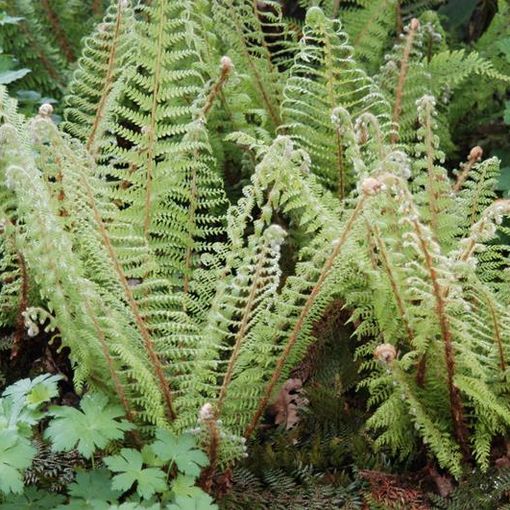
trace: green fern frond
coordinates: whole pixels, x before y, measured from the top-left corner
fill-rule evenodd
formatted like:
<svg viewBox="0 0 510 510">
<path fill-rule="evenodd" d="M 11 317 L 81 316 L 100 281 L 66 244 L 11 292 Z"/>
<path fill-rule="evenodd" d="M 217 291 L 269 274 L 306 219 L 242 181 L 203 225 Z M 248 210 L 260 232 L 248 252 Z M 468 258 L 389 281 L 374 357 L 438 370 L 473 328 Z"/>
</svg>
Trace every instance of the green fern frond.
<svg viewBox="0 0 510 510">
<path fill-rule="evenodd" d="M 102 21 L 91 35 L 85 39 L 82 55 L 78 63 L 78 67 L 68 88 L 69 92 L 64 100 L 66 105 L 63 129 L 81 140 L 92 153 L 96 153 L 98 143 L 107 123 L 107 116 L 108 106 L 112 101 L 112 94 L 121 74 L 126 71 L 126 66 L 133 65 L 134 35 L 134 14 L 129 2 L 119 0 L 111 5 Z"/>
<path fill-rule="evenodd" d="M 368 2 L 365 8 L 355 8 L 342 11 L 340 17 L 353 47 L 355 59 L 366 68 L 367 72 L 371 73 L 375 72 L 378 68 L 382 59 L 384 50 L 388 44 L 388 40 L 392 33 L 396 25 L 397 15 L 397 0 L 377 0 L 379 1 Z"/>
<path fill-rule="evenodd" d="M 331 121 L 335 109 L 339 107 L 346 109 L 354 119 L 367 111 L 378 118 L 383 134 L 386 135 L 389 128 L 389 107 L 373 82 L 359 67 L 353 59 L 353 51 L 339 21 L 329 20 L 319 8 L 313 8 L 308 11 L 303 36 L 289 77 L 285 85 L 282 112 L 284 124 L 280 130 L 290 136 L 309 153 L 312 159 L 312 170 L 321 178 L 321 182 L 344 199 L 354 180 L 352 163 L 345 154 L 346 145 L 350 145 L 348 126 L 338 125 Z"/>
<path fill-rule="evenodd" d="M 3 51 L 22 56 L 22 65 L 31 70 L 23 79 L 18 81 L 16 85 L 19 88 L 31 89 L 59 96 L 63 90 L 65 63 L 63 56 L 51 43 L 51 31 L 37 13 L 37 6 L 29 0 L 16 0 L 5 2 L 4 8 L 9 15 L 23 18 L 18 25 L 4 27 L 6 35 L 3 41 Z"/>
<path fill-rule="evenodd" d="M 278 66 L 282 61 L 288 60 L 288 50 L 286 42 L 288 38 L 282 19 L 281 7 L 278 2 L 271 0 L 264 2 L 265 10 L 259 3 L 248 0 L 213 0 L 213 14 L 217 25 L 222 27 L 221 37 L 229 49 L 228 54 L 232 59 L 237 69 L 241 69 L 247 74 L 243 80 L 245 88 L 253 99 L 255 105 L 262 110 L 267 118 L 267 123 L 268 130 L 273 131 L 281 124 L 280 107 L 282 96 L 282 81 Z"/>
</svg>

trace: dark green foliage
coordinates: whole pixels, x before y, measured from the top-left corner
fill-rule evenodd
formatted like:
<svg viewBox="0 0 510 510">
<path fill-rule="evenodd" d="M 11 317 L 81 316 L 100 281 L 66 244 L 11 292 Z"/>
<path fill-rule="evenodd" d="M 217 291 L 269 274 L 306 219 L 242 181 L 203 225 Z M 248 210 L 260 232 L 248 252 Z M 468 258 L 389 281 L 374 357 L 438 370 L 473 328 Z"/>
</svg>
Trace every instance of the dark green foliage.
<svg viewBox="0 0 510 510">
<path fill-rule="evenodd" d="M 508 492 L 510 488 L 510 472 L 506 469 L 500 470 L 492 470 L 487 473 L 482 473 L 476 472 L 467 476 L 465 480 L 460 484 L 450 496 L 443 498 L 433 495 L 430 496 L 433 504 L 432 509 L 437 510 L 505 510 L 510 503 L 508 496 Z"/>
<path fill-rule="evenodd" d="M 235 471 L 233 477 L 234 487 L 231 493 L 219 502 L 220 508 L 224 510 L 236 510 L 242 508 L 249 508 L 255 510 L 284 510 L 290 508 L 298 510 L 318 510 L 322 509 L 329 510 L 357 510 L 362 508 L 363 503 L 359 492 L 359 484 L 335 487 L 328 482 L 324 476 L 313 475 L 311 471 L 305 468 L 301 469 L 291 474 L 287 474 L 280 470 L 267 471 L 262 478 L 258 478 L 246 469 L 239 469 Z"/>
<path fill-rule="evenodd" d="M 16 56 L 19 66 L 30 72 L 13 82 L 9 89 L 13 92 L 31 90 L 44 96 L 60 99 L 68 81 L 69 71 L 81 50 L 81 38 L 89 33 L 95 21 L 102 15 L 104 7 L 100 1 L 86 2 L 75 0 L 42 0 L 38 3 L 27 0 L 0 1 L 0 11 L 19 20 L 14 24 L 2 24 L 2 52 Z"/>
</svg>

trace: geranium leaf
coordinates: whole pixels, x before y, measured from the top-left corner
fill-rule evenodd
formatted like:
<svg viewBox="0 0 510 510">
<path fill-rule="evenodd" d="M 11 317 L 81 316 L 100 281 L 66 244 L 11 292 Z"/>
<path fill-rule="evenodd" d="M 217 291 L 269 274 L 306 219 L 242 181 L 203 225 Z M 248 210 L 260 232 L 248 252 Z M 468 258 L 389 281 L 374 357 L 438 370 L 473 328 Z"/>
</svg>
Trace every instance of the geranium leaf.
<svg viewBox="0 0 510 510">
<path fill-rule="evenodd" d="M 112 488 L 122 491 L 127 491 L 136 483 L 136 490 L 140 497 L 147 499 L 157 493 L 165 492 L 168 488 L 166 482 L 166 475 L 161 469 L 155 468 L 143 468 L 143 458 L 141 453 L 137 450 L 123 448 L 119 455 L 105 457 L 104 461 L 110 470 L 117 474 L 112 478 Z"/>
<path fill-rule="evenodd" d="M 133 429 L 133 425 L 126 420 L 120 418 L 125 414 L 120 406 L 108 404 L 108 400 L 105 395 L 98 393 L 85 395 L 80 404 L 81 410 L 70 407 L 52 407 L 49 414 L 54 417 L 46 431 L 45 436 L 52 441 L 54 451 L 69 451 L 75 448 L 86 458 L 90 458 L 96 450 L 106 447 L 110 441 L 122 439 L 125 431 Z"/>
<path fill-rule="evenodd" d="M 109 471 L 105 469 L 98 470 L 81 472 L 77 473 L 76 477 L 74 482 L 68 486 L 68 494 L 74 498 L 80 498 L 86 501 L 99 500 L 106 501 L 113 504 L 121 496 L 121 492 L 112 489 L 111 484 L 111 475 Z"/>
<path fill-rule="evenodd" d="M 33 458 L 36 454 L 36 450 L 27 439 L 16 433 L 16 431 L 7 429 L 0 431 L 0 491 L 6 494 L 12 493 L 21 493 L 23 489 L 23 470 L 30 466 Z"/>
<path fill-rule="evenodd" d="M 208 459 L 205 453 L 201 450 L 197 448 L 195 439 L 190 434 L 184 434 L 180 436 L 176 436 L 168 431 L 159 428 L 156 433 L 156 440 L 151 447 L 163 461 L 174 464 L 181 473 L 196 478 L 200 475 L 201 469 L 208 464 Z"/>
</svg>

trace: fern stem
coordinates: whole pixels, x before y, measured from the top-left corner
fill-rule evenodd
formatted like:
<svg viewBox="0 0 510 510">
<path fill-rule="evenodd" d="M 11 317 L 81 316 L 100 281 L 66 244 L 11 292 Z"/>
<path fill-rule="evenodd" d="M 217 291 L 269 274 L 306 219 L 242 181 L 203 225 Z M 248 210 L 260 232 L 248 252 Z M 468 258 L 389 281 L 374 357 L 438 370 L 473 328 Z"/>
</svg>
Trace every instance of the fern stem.
<svg viewBox="0 0 510 510">
<path fill-rule="evenodd" d="M 372 268 L 375 272 L 378 268 L 378 259 L 376 251 L 377 249 L 377 245 L 374 241 L 374 237 L 373 232 L 367 219 L 365 219 L 365 223 L 367 231 L 367 249 L 369 256 Z"/>
<path fill-rule="evenodd" d="M 216 421 L 213 417 L 208 419 L 204 420 L 209 432 L 209 443 L 207 447 L 207 455 L 209 459 L 209 464 L 202 472 L 199 482 L 200 487 L 206 492 L 210 492 L 212 487 L 213 479 L 215 473 L 218 465 L 218 456 L 220 444 L 220 432 Z"/>
<path fill-rule="evenodd" d="M 68 216 L 68 213 L 65 207 L 65 202 L 66 198 L 64 188 L 62 184 L 63 174 L 62 158 L 60 154 L 56 153 L 55 156 L 55 164 L 57 168 L 57 172 L 52 183 L 52 176 L 43 171 L 42 173 L 46 187 L 50 196 L 55 197 L 58 205 L 58 215 L 62 217 Z"/>
<path fill-rule="evenodd" d="M 243 31 L 240 25 L 240 21 L 236 10 L 232 8 L 232 15 L 234 19 L 234 24 L 238 37 L 241 42 L 242 51 L 250 68 L 254 78 L 256 86 L 260 93 L 263 101 L 275 127 L 276 128 L 281 125 L 281 118 L 279 113 L 272 103 L 270 98 L 272 94 L 267 91 L 256 65 L 254 63 L 251 55 L 247 47 Z"/>
<path fill-rule="evenodd" d="M 441 285 L 435 268 L 433 263 L 433 259 L 424 236 L 421 226 L 417 219 L 412 219 L 411 223 L 419 240 L 420 246 L 431 281 L 436 304 L 436 312 L 438 319 L 444 346 L 445 362 L 447 370 L 447 381 L 450 400 L 450 406 L 453 425 L 455 435 L 465 458 L 469 458 L 468 437 L 467 427 L 464 421 L 464 411 L 459 391 L 454 382 L 455 370 L 455 358 L 452 335 L 448 318 L 446 314 L 445 290 Z"/>
<path fill-rule="evenodd" d="M 403 20 L 402 15 L 401 0 L 397 0 L 395 5 L 396 15 L 396 33 L 398 34 L 402 33 L 403 29 Z"/>
<path fill-rule="evenodd" d="M 91 319 L 105 359 L 117 394 L 122 405 L 126 413 L 127 418 L 131 421 L 134 421 L 134 414 L 130 407 L 125 391 L 114 365 L 114 362 L 109 350 L 106 340 L 106 336 L 97 319 L 88 300 L 85 300 L 85 307 Z"/>
<path fill-rule="evenodd" d="M 480 202 L 481 197 L 483 192 L 483 187 L 486 177 L 487 167 L 483 167 L 484 173 L 480 175 L 479 179 L 477 181 L 471 204 L 469 216 L 469 227 L 471 227 L 477 222 L 478 207 L 477 207 Z"/>
<path fill-rule="evenodd" d="M 91 9 L 94 16 L 99 17 L 103 14 L 103 0 L 93 0 Z"/>
<path fill-rule="evenodd" d="M 41 0 L 42 7 L 46 14 L 46 16 L 54 32 L 57 43 L 65 56 L 68 62 L 74 62 L 76 59 L 74 52 L 71 47 L 66 34 L 62 27 L 59 19 L 55 12 L 50 5 L 48 0 Z"/>
<path fill-rule="evenodd" d="M 200 114 L 199 113 L 199 118 L 205 122 L 210 111 L 213 106 L 215 101 L 222 91 L 223 87 L 227 81 L 231 73 L 233 68 L 233 64 L 230 58 L 226 56 L 221 58 L 220 67 L 220 75 L 214 83 L 208 95 Z"/>
<path fill-rule="evenodd" d="M 15 251 L 19 269 L 21 282 L 19 293 L 19 302 L 15 328 L 13 345 L 12 345 L 10 357 L 11 360 L 17 357 L 24 338 L 25 326 L 23 313 L 25 312 L 28 306 L 28 298 L 29 284 L 28 273 L 25 259 L 22 253 L 16 248 L 15 235 L 13 230 L 13 235 L 8 237 L 7 239 L 12 245 L 13 250 Z M 15 225 L 8 219 L 5 221 L 12 227 Z"/>
<path fill-rule="evenodd" d="M 187 295 L 190 289 L 190 276 L 193 257 L 194 240 L 193 239 L 196 227 L 196 210 L 198 206 L 198 199 L 197 174 L 196 169 L 193 168 L 190 186 L 190 206 L 188 212 L 187 232 L 189 235 L 188 244 L 186 248 L 184 259 L 183 280 L 183 292 Z M 196 157 L 198 151 L 194 151 L 194 156 Z"/>
<path fill-rule="evenodd" d="M 277 71 L 272 61 L 272 53 L 268 46 L 265 36 L 266 35 L 266 31 L 263 26 L 261 19 L 262 13 L 259 12 L 258 3 L 260 2 L 257 0 L 252 0 L 252 5 L 254 17 L 256 21 L 256 30 L 259 35 L 260 33 L 260 44 L 264 50 L 265 55 L 265 59 L 267 60 L 271 72 Z"/>
<path fill-rule="evenodd" d="M 409 60 L 415 36 L 420 24 L 418 19 L 414 18 L 411 21 L 409 31 L 407 37 L 403 55 L 400 65 L 400 69 L 397 87 L 396 89 L 395 100 L 392 116 L 392 121 L 395 126 L 398 126 L 401 114 L 402 106 L 402 102 L 409 64 Z M 390 142 L 394 145 L 398 140 L 398 132 L 395 131 L 391 133 Z"/>
<path fill-rule="evenodd" d="M 170 389 L 165 377 L 162 363 L 156 351 L 155 346 L 150 333 L 146 325 L 123 270 L 117 257 L 115 251 L 105 224 L 97 207 L 93 191 L 90 186 L 86 178 L 86 174 L 81 173 L 81 182 L 85 191 L 96 223 L 105 248 L 112 263 L 113 268 L 117 276 L 124 293 L 126 301 L 133 315 L 136 324 L 144 343 L 145 348 L 159 384 L 165 404 L 167 418 L 172 422 L 175 418 L 175 413 L 173 407 L 173 401 Z M 76 159 L 74 153 L 70 152 L 69 157 L 75 160 L 76 165 L 81 164 Z M 58 137 L 58 142 L 62 143 L 61 135 L 56 130 L 55 132 Z"/>
<path fill-rule="evenodd" d="M 467 178 L 469 173 L 473 167 L 481 158 L 483 154 L 482 148 L 476 145 L 470 152 L 467 162 L 462 165 L 462 171 L 458 174 L 456 182 L 453 188 L 454 193 L 458 193 Z"/>
<path fill-rule="evenodd" d="M 414 333 L 407 319 L 407 314 L 405 309 L 404 300 L 400 293 L 399 286 L 388 256 L 386 245 L 381 235 L 380 230 L 376 225 L 373 230 L 373 234 L 382 264 L 387 274 L 396 303 L 408 340 L 410 346 L 412 346 L 414 342 Z M 416 377 L 416 382 L 419 387 L 423 387 L 425 381 L 427 357 L 425 352 L 421 355 L 417 364 Z M 367 223 L 367 228 L 370 229 L 368 222 Z"/>
<path fill-rule="evenodd" d="M 500 327 L 500 323 L 498 319 L 498 315 L 495 304 L 490 294 L 484 289 L 483 292 L 484 296 L 490 315 L 491 320 L 493 327 L 493 337 L 498 350 L 499 359 L 499 363 L 500 367 L 503 372 L 506 370 L 507 363 L 506 363 L 502 337 Z"/>
<path fill-rule="evenodd" d="M 317 282 L 311 291 L 306 301 L 290 334 L 284 349 L 276 363 L 274 372 L 264 391 L 253 418 L 245 432 L 245 437 L 249 438 L 252 434 L 270 399 L 274 389 L 282 374 L 287 359 L 298 339 L 299 335 L 307 317 L 313 306 L 325 281 L 330 274 L 336 259 L 340 253 L 347 240 L 350 233 L 356 221 L 362 212 L 366 201 L 367 195 L 363 194 L 359 200 L 355 208 L 345 226 L 341 235 L 338 239 L 332 252 L 325 262 L 322 268 Z"/>
<path fill-rule="evenodd" d="M 342 139 L 339 127 L 337 125 L 336 130 L 336 154 L 338 177 L 338 197 L 341 202 L 345 197 L 345 169 L 343 148 Z"/>
<path fill-rule="evenodd" d="M 389 259 L 386 245 L 381 235 L 380 229 L 375 225 L 372 231 L 383 267 L 386 271 L 399 313 L 410 345 L 412 346 L 414 341 L 414 333 L 407 319 L 407 315 L 404 303 L 404 299 L 401 294 L 395 273 Z"/>
<path fill-rule="evenodd" d="M 123 270 L 117 257 L 105 224 L 97 207 L 94 194 L 86 178 L 85 174 L 82 174 L 82 181 L 83 188 L 86 192 L 89 203 L 102 240 L 120 284 L 124 292 L 126 301 L 131 311 L 153 368 L 160 387 L 166 408 L 167 417 L 171 422 L 175 417 L 175 413 L 173 407 L 173 401 L 170 389 L 165 377 L 162 364 L 156 352 L 154 343 L 146 325 Z M 71 153 L 69 157 L 74 158 L 74 154 Z M 79 165 L 78 160 L 75 164 Z"/>
<path fill-rule="evenodd" d="M 105 225 L 97 208 L 91 188 L 84 177 L 82 181 L 87 193 L 94 217 L 99 229 L 105 247 L 110 258 L 123 290 L 128 304 L 133 314 L 138 329 L 141 335 L 152 366 L 153 366 L 165 403 L 167 416 L 170 421 L 174 420 L 176 416 L 173 407 L 173 401 L 170 389 L 165 377 L 163 367 L 155 348 L 154 343 L 146 325 L 120 263 L 117 257 Z"/>
<path fill-rule="evenodd" d="M 433 233 L 438 239 L 438 214 L 439 210 L 438 202 L 439 196 L 435 184 L 436 178 L 434 174 L 434 149 L 431 111 L 427 109 L 425 120 L 425 147 L 427 171 L 428 195 L 428 205 L 430 216 L 430 226 Z"/>
<path fill-rule="evenodd" d="M 343 1 L 341 0 L 333 0 L 332 17 L 335 18 L 338 16 L 341 2 Z"/>
<path fill-rule="evenodd" d="M 117 53 L 119 39 L 122 22 L 122 18 L 124 9 L 122 0 L 118 0 L 118 4 L 113 37 L 111 42 L 111 46 L 108 59 L 107 70 L 100 98 L 98 102 L 91 129 L 86 142 L 86 148 L 90 151 L 96 139 L 98 129 L 105 112 L 108 95 L 110 92 L 113 85 L 113 76 Z"/>
<path fill-rule="evenodd" d="M 337 102 L 334 87 L 334 77 L 333 73 L 335 69 L 330 38 L 324 33 L 324 51 L 325 59 L 324 66 L 326 70 L 326 87 L 331 110 L 334 111 L 337 106 Z M 336 145 L 335 149 L 338 180 L 338 195 L 341 202 L 345 196 L 345 171 L 344 154 L 341 131 L 340 132 L 341 126 L 337 123 L 335 123 L 335 136 Z"/>
<path fill-rule="evenodd" d="M 500 361 L 500 367 L 502 371 L 506 371 L 506 364 L 501 333 L 496 311 L 492 303 L 488 299 L 488 307 L 490 312 L 493 325 L 494 337 L 498 350 Z"/>
</svg>

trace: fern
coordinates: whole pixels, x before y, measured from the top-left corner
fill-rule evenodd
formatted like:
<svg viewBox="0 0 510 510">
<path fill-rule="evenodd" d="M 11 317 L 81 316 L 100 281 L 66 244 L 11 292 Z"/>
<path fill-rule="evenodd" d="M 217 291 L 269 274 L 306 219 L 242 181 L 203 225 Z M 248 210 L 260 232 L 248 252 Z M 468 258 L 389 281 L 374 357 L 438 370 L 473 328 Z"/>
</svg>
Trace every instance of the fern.
<svg viewBox="0 0 510 510">
<path fill-rule="evenodd" d="M 17 87 L 23 87 L 27 89 L 43 90 L 45 93 L 58 95 L 62 92 L 64 85 L 64 72 L 65 66 L 64 59 L 60 51 L 54 48 L 51 42 L 48 30 L 44 22 L 37 14 L 37 8 L 32 2 L 25 0 L 16 0 L 12 2 L 7 2 L 5 8 L 8 14 L 22 17 L 19 27 L 7 28 L 9 37 L 5 39 L 6 45 L 4 49 L 17 55 L 23 55 L 23 65 L 32 71 L 21 80 L 16 83 Z M 24 37 L 18 37 L 18 30 L 22 33 Z"/>
<path fill-rule="evenodd" d="M 279 108 L 281 101 L 281 81 L 278 69 L 278 60 L 285 59 L 283 55 L 273 49 L 283 40 L 287 38 L 281 18 L 281 8 L 278 3 L 272 0 L 266 3 L 267 10 L 263 11 L 257 3 L 249 0 L 213 0 L 213 14 L 217 25 L 224 27 L 221 36 L 231 50 L 229 53 L 236 67 L 245 71 L 250 79 L 245 79 L 245 85 L 254 103 L 253 107 L 261 109 L 267 119 L 264 123 L 269 131 L 276 129 L 281 123 Z M 265 35 L 270 33 L 274 43 Z"/>
<path fill-rule="evenodd" d="M 361 388 L 367 388 L 372 414 L 368 422 L 375 446 L 406 462 L 423 444 L 443 468 L 460 478 L 466 463 L 488 469 L 493 440 L 510 426 L 507 373 L 510 331 L 506 269 L 505 218 L 510 212 L 508 200 L 495 201 L 496 159 L 481 161 L 482 150 L 475 147 L 453 182 L 444 162 L 451 143 L 449 123 L 456 115 L 440 97 L 447 87 L 458 90 L 474 75 L 505 83 L 508 78 L 479 53 L 448 49 L 436 16 L 428 14 L 413 19 L 377 76 L 372 75 L 407 5 L 391 5 L 391 17 L 375 11 L 385 2 L 314 2 L 307 14 L 300 42 L 296 45 L 278 2 L 159 0 L 139 3 L 115 2 L 87 42 L 71 85 L 63 127 L 53 124 L 52 108 L 45 103 L 29 122 L 16 113 L 16 105 L 2 92 L 1 210 L 4 221 L 2 278 L 17 278 L 14 286 L 1 289 L 9 319 L 35 333 L 44 319 L 70 350 L 76 389 L 99 390 L 115 397 L 113 420 L 121 426 L 105 438 L 122 439 L 121 415 L 142 427 L 143 438 L 158 433 L 157 449 L 179 451 L 172 434 L 191 429 L 210 460 L 182 467 L 175 457 L 127 448 L 109 458 L 116 486 L 148 500 L 166 493 L 164 463 L 196 478 L 202 468 L 201 485 L 212 489 L 218 474 L 243 456 L 273 398 L 318 341 L 318 326 L 336 307 L 345 309 L 360 341 Z M 88 458 L 106 439 L 90 437 L 90 422 L 80 437 L 59 437 L 65 450 L 77 446 Z M 189 505 L 190 481 L 180 476 L 172 484 L 174 507 Z M 59 410 L 46 435 L 53 436 L 81 413 Z M 40 11 L 20 0 L 14 7 L 27 9 L 27 23 L 37 23 Z M 43 301 L 28 308 L 26 286 Z M 55 45 L 64 50 L 62 35 L 55 29 Z"/>
<path fill-rule="evenodd" d="M 383 0 L 376 2 L 368 2 L 364 8 L 354 8 L 343 11 L 340 18 L 351 41 L 354 51 L 354 55 L 357 61 L 364 65 L 368 72 L 372 73 L 376 71 L 382 59 L 384 51 L 388 43 L 388 39 L 396 25 L 398 13 L 398 1 L 390 0 Z"/>
<path fill-rule="evenodd" d="M 342 200 L 352 187 L 355 176 L 349 156 L 344 154 L 349 143 L 348 126 L 337 125 L 332 117 L 337 107 L 345 108 L 354 118 L 367 111 L 379 117 L 383 129 L 388 129 L 389 115 L 387 104 L 373 83 L 357 65 L 352 57 L 352 50 L 339 22 L 330 21 L 319 8 L 313 8 L 308 13 L 303 35 L 290 76 L 285 85 L 285 99 L 282 105 L 282 114 L 285 122 L 282 130 L 286 132 L 311 154 L 313 171 L 321 178 L 321 182 L 337 193 Z"/>
<path fill-rule="evenodd" d="M 103 20 L 97 27 L 94 33 L 85 40 L 83 54 L 78 64 L 78 68 L 69 86 L 69 93 L 65 99 L 66 107 L 65 113 L 66 121 L 63 126 L 66 131 L 83 141 L 87 149 L 94 153 L 97 151 L 97 140 L 101 138 L 101 133 L 104 129 L 107 106 L 112 100 L 116 89 L 115 85 L 126 66 L 132 63 L 131 53 L 133 52 L 133 26 L 135 22 L 133 11 L 129 2 L 119 1 L 110 7 Z"/>
</svg>

